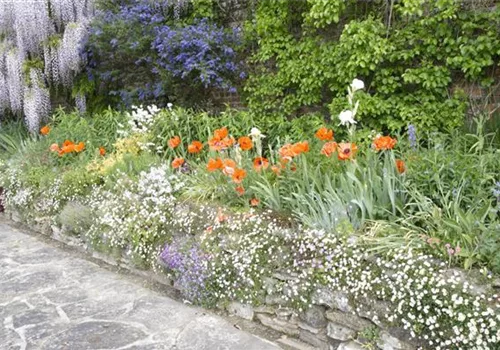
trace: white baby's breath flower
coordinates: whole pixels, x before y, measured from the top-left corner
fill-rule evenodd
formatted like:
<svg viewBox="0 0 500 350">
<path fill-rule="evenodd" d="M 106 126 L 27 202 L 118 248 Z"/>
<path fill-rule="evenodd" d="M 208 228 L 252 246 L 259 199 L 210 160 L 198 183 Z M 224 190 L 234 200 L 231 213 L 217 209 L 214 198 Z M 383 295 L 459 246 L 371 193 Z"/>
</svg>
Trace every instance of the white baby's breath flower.
<svg viewBox="0 0 500 350">
<path fill-rule="evenodd" d="M 353 112 L 349 110 L 344 110 L 339 114 L 340 124 L 345 126 L 350 124 L 354 124 L 358 123 L 353 119 Z"/>
</svg>

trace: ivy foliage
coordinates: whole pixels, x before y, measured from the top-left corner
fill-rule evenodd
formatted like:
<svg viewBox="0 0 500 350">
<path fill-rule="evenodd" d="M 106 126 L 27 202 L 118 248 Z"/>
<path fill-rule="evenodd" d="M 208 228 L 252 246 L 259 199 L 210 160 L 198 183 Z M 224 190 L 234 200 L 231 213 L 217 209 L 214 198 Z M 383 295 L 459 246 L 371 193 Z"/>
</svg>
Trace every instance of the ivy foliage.
<svg viewBox="0 0 500 350">
<path fill-rule="evenodd" d="M 247 36 L 256 48 L 250 60 L 254 68 L 245 87 L 249 108 L 260 113 L 275 113 L 287 116 L 293 116 L 312 110 L 334 118 L 345 108 L 346 87 L 355 78 L 364 79 L 369 93 L 360 94 L 361 105 L 357 116 L 363 126 L 385 130 L 400 130 L 410 123 L 425 128 L 443 130 L 454 128 L 462 124 L 467 107 L 467 96 L 458 86 L 465 80 L 486 87 L 492 86 L 500 55 L 500 8 L 487 6 L 471 8 L 461 0 L 403 0 L 371 2 L 350 0 L 263 0 L 258 3 L 254 20 L 246 25 Z"/>
</svg>

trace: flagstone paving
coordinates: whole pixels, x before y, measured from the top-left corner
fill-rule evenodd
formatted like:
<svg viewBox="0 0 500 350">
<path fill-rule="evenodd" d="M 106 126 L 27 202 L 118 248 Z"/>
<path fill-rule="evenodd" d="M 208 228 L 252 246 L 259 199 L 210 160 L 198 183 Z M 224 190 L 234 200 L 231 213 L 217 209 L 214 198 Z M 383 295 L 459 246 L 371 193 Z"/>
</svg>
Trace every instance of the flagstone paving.
<svg viewBox="0 0 500 350">
<path fill-rule="evenodd" d="M 188 306 L 142 286 L 129 276 L 110 271 L 94 263 L 7 225 L 0 220 L 0 349 L 82 350 L 109 349 L 151 350 L 155 349 L 188 350 L 216 349 L 275 350 L 279 347 L 263 339 L 240 330 L 223 318 L 196 307 Z"/>
</svg>

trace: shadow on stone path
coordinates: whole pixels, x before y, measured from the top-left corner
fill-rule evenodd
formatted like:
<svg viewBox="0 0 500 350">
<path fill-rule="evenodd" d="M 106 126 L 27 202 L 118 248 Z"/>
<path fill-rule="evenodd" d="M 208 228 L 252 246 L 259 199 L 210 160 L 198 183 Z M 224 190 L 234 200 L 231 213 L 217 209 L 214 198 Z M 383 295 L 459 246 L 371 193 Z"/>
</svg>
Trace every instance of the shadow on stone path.
<svg viewBox="0 0 500 350">
<path fill-rule="evenodd" d="M 202 309 L 185 305 L 139 285 L 123 275 L 111 272 L 89 261 L 57 248 L 0 222 L 0 349 L 82 350 L 113 349 L 139 350 L 168 349 L 172 350 L 197 349 L 274 350 L 280 348 L 267 341 L 237 329 L 223 318 L 205 313 Z"/>
</svg>

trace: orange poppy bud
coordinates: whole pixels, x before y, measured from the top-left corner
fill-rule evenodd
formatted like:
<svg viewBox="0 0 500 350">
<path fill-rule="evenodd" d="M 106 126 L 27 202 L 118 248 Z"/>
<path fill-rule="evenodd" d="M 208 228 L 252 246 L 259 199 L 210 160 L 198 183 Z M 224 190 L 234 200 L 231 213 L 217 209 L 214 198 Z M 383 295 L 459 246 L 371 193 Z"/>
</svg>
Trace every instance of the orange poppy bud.
<svg viewBox="0 0 500 350">
<path fill-rule="evenodd" d="M 239 186 L 235 188 L 236 192 L 241 196 L 245 193 L 245 190 L 243 186 Z"/>
<path fill-rule="evenodd" d="M 50 127 L 49 126 L 45 126 L 41 128 L 40 131 L 41 135 L 45 136 L 49 134 L 50 130 Z"/>
<path fill-rule="evenodd" d="M 179 136 L 173 136 L 168 142 L 168 146 L 173 149 L 179 146 L 181 142 L 181 140 Z"/>
<path fill-rule="evenodd" d="M 105 156 L 106 152 L 105 148 L 104 147 L 100 147 L 99 150 L 100 157 L 101 156 Z"/>
<path fill-rule="evenodd" d="M 172 161 L 171 166 L 172 164 L 172 168 L 176 169 L 180 167 L 184 164 L 185 160 L 183 158 L 177 157 L 179 158 L 176 158 Z"/>
<path fill-rule="evenodd" d="M 402 174 L 406 171 L 406 165 L 404 161 L 400 159 L 396 159 L 395 164 L 396 162 L 396 167 L 399 173 Z"/>
<path fill-rule="evenodd" d="M 244 136 L 239 138 L 238 143 L 241 149 L 245 151 L 252 149 L 253 145 L 253 144 L 252 140 L 248 137 L 246 136 Z"/>
<path fill-rule="evenodd" d="M 203 144 L 199 141 L 193 141 L 188 147 L 188 152 L 193 154 L 196 153 L 200 153 L 203 148 Z"/>
<path fill-rule="evenodd" d="M 375 139 L 373 143 L 373 148 L 378 151 L 383 150 L 392 150 L 396 144 L 397 140 L 392 138 L 389 136 L 380 136 L 376 138 Z"/>
<path fill-rule="evenodd" d="M 322 127 L 316 132 L 315 136 L 320 140 L 325 141 L 329 141 L 333 139 L 333 130 L 329 129 L 326 128 L 326 127 Z"/>
</svg>

